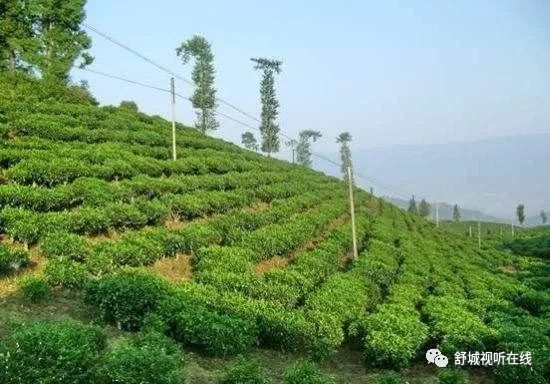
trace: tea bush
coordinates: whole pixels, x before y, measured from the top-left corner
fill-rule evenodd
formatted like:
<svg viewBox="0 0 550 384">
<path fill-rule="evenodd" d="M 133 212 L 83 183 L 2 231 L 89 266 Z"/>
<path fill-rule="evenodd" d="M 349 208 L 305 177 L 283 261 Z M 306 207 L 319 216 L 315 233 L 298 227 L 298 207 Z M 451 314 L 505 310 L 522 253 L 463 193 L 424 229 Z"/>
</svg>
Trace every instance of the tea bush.
<svg viewBox="0 0 550 384">
<path fill-rule="evenodd" d="M 0 346 L 0 382 L 7 384 L 35 383 L 54 384 L 78 384 L 88 382 L 93 382 L 93 372 L 105 344 L 105 336 L 99 328 L 80 324 L 72 321 L 56 323 L 37 322 L 17 326 Z"/>
<path fill-rule="evenodd" d="M 180 349 L 173 341 L 158 333 L 147 333 L 145 334 L 137 334 L 126 339 L 118 340 L 109 349 L 99 362 L 95 382 L 101 384 L 121 383 L 130 384 L 155 383 L 162 384 L 182 384 L 182 373 L 184 366 L 183 355 Z"/>
<path fill-rule="evenodd" d="M 106 276 L 96 281 L 92 281 L 85 289 L 85 302 L 94 307 L 102 320 L 115 325 L 121 329 L 135 331 L 141 329 L 145 317 L 156 310 L 167 294 L 168 289 L 165 283 L 158 278 L 151 274 L 134 271 L 127 271 L 114 275 Z"/>
</svg>

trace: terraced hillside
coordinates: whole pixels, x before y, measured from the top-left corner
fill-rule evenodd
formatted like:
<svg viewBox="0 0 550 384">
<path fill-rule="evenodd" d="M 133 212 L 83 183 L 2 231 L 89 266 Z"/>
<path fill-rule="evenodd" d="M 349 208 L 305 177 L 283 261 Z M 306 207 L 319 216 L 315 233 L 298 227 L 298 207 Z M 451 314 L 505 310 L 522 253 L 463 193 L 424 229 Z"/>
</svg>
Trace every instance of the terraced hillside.
<svg viewBox="0 0 550 384">
<path fill-rule="evenodd" d="M 202 380 L 193 374 L 188 361 L 177 358 L 181 345 L 190 355 L 223 357 L 222 368 L 238 354 L 253 356 L 258 351 L 275 350 L 297 359 L 311 359 L 342 382 L 375 382 L 379 372 L 370 368 L 402 370 L 415 365 L 425 365 L 424 352 L 438 346 L 452 364 L 457 351 L 533 352 L 532 366 L 497 366 L 460 371 L 502 383 L 544 383 L 549 367 L 548 284 L 522 280 L 538 270 L 539 261 L 501 252 L 488 245 L 478 251 L 476 241 L 450 233 L 357 189 L 355 193 L 359 259 L 352 260 L 346 184 L 322 174 L 259 155 L 223 141 L 205 137 L 194 130 L 178 125 L 178 161 L 171 160 L 170 123 L 132 110 L 33 97 L 25 98 L 4 85 L 0 94 L 1 171 L 0 200 L 0 266 L 4 321 L 0 328 L 5 371 L 0 372 L 2 383 L 41 382 L 41 378 L 64 372 L 55 382 L 124 382 L 125 371 L 144 375 L 139 366 L 171 367 L 165 382 L 174 383 L 185 377 L 192 382 L 208 382 L 218 375 L 242 377 L 228 382 L 245 382 L 241 375 L 263 374 L 243 359 L 222 373 L 203 366 Z M 263 367 L 274 382 L 299 383 L 313 382 L 292 377 L 312 377 L 316 367 L 305 364 L 288 368 Z M 365 366 L 355 375 L 330 365 L 342 351 L 360 351 Z M 62 355 L 81 346 L 66 347 L 67 339 L 90 340 L 79 358 Z M 40 308 L 67 298 L 69 308 L 44 314 Z M 409 377 L 412 382 L 435 382 L 436 369 L 421 378 Z M 43 340 L 44 348 L 34 348 L 33 340 Z M 151 361 L 147 351 L 152 352 L 161 363 Z M 103 327 L 86 325 L 97 320 Z M 478 375 L 484 370 L 494 376 Z"/>
</svg>

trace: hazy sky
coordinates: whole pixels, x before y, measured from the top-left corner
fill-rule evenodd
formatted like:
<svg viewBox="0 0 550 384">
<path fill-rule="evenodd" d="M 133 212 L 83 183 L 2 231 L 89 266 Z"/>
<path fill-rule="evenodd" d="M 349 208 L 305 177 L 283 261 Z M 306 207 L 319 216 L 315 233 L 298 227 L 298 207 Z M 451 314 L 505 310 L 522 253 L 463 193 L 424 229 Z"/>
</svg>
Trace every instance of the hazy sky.
<svg viewBox="0 0 550 384">
<path fill-rule="evenodd" d="M 303 129 L 319 129 L 325 137 L 315 146 L 319 151 L 334 151 L 334 137 L 345 129 L 353 134 L 355 148 L 409 144 L 452 142 L 523 133 L 550 132 L 550 1 L 400 1 L 308 1 L 282 0 L 274 2 L 248 1 L 199 1 L 135 0 L 131 1 L 87 0 L 87 22 L 186 77 L 190 77 L 191 65 L 182 66 L 174 50 L 184 40 L 195 34 L 204 35 L 212 45 L 217 73 L 216 82 L 218 95 L 259 116 L 259 74 L 252 69 L 251 56 L 280 58 L 284 63 L 277 84 L 281 104 L 280 127 L 292 135 Z M 91 68 L 168 88 L 168 76 L 91 32 L 93 43 L 92 53 L 96 59 Z M 170 107 L 168 95 L 74 70 L 74 80 L 87 79 L 100 102 L 108 104 L 127 99 L 134 99 L 144 111 L 169 116 Z M 220 118 L 222 126 L 217 135 L 237 142 L 245 128 Z M 177 114 L 180 121 L 190 123 L 195 119 L 191 107 L 180 102 Z M 187 85 L 177 81 L 178 92 L 189 95 L 193 90 Z M 221 109 L 247 122 L 255 123 L 226 108 Z"/>
</svg>

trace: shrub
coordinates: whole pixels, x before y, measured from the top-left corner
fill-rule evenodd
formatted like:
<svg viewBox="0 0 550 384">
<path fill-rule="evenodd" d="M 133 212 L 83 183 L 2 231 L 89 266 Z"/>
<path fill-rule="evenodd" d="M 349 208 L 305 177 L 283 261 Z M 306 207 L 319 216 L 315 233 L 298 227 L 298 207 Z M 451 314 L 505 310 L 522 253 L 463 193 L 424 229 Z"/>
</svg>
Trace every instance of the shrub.
<svg viewBox="0 0 550 384">
<path fill-rule="evenodd" d="M 29 263 L 29 259 L 28 252 L 21 250 L 17 250 L 13 251 L 4 245 L 0 244 L 0 276 L 4 276 L 14 272 L 21 267 L 25 267 Z"/>
<path fill-rule="evenodd" d="M 396 372 L 391 371 L 386 373 L 385 373 L 377 377 L 376 382 L 376 384 L 405 384 L 407 383 L 400 374 Z"/>
<path fill-rule="evenodd" d="M 126 271 L 116 275 L 106 276 L 89 284 L 86 288 L 85 293 L 85 302 L 95 307 L 103 320 L 110 323 L 115 324 L 121 329 L 129 330 L 133 331 L 138 330 L 142 327 L 144 318 L 150 313 L 155 311 L 163 297 L 167 294 L 167 289 L 166 284 L 154 275 L 142 272 L 132 271 Z"/>
<path fill-rule="evenodd" d="M 367 364 L 376 366 L 377 365 L 397 369 L 406 367 L 411 360 L 415 357 L 420 346 L 426 341 L 428 334 L 427 326 L 423 324 L 418 313 L 415 309 L 401 304 L 388 303 L 380 307 L 377 313 L 370 316 L 366 319 L 365 326 L 367 333 L 365 340 L 365 357 Z"/>
<path fill-rule="evenodd" d="M 97 383 L 114 383 L 137 384 L 147 383 L 170 384 L 180 384 L 183 365 L 183 355 L 180 349 L 173 341 L 158 333 L 136 334 L 128 340 L 118 340 L 103 358 L 97 376 Z"/>
<path fill-rule="evenodd" d="M 47 283 L 53 286 L 59 286 L 70 289 L 79 289 L 84 287 L 89 279 L 89 275 L 86 269 L 82 264 L 65 259 L 55 259 L 48 262 L 44 271 L 44 275 Z"/>
<path fill-rule="evenodd" d="M 46 257 L 51 258 L 65 258 L 78 261 L 84 260 L 88 254 L 88 247 L 84 238 L 78 235 L 66 232 L 54 232 L 45 236 L 40 243 L 40 248 Z"/>
<path fill-rule="evenodd" d="M 37 277 L 27 277 L 21 281 L 20 285 L 24 298 L 32 302 L 37 302 L 46 298 L 49 292 L 49 288 L 48 285 L 44 279 Z"/>
<path fill-rule="evenodd" d="M 293 366 L 285 372 L 284 377 L 283 384 L 334 384 L 335 380 L 331 377 L 321 373 L 315 364 L 310 362 L 299 362 Z"/>
<path fill-rule="evenodd" d="M 241 357 L 239 357 L 235 363 L 228 368 L 226 368 L 221 377 L 217 380 L 217 384 L 270 384 L 269 380 L 265 378 L 265 374 L 263 370 L 260 366 L 257 361 L 251 360 Z"/>
<path fill-rule="evenodd" d="M 447 370 L 442 370 L 438 376 L 438 384 L 465 384 L 470 383 L 465 373 L 455 369 L 445 369 Z"/>
<path fill-rule="evenodd" d="M 209 354 L 219 356 L 230 356 L 245 352 L 249 348 L 257 343 L 258 337 L 258 329 L 254 321 L 243 319 L 237 316 L 220 314 L 197 304 L 189 302 L 184 296 L 176 295 L 169 298 L 163 305 L 162 314 L 167 321 L 170 335 L 183 343 L 201 348 Z"/>
<path fill-rule="evenodd" d="M 93 382 L 92 371 L 105 344 L 105 336 L 99 328 L 84 325 L 71 321 L 56 323 L 49 323 L 41 322 L 26 324 L 16 327 L 6 341 L 0 348 L 0 376 L 5 384 L 37 383 L 50 384 L 76 384 Z"/>
</svg>

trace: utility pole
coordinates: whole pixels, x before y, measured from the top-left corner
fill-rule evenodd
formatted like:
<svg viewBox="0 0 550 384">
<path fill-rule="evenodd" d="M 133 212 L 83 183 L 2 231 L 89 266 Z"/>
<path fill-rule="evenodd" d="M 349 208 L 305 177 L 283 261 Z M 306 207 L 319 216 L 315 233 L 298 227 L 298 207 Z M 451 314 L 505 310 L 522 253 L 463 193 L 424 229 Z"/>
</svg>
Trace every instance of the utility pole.
<svg viewBox="0 0 550 384">
<path fill-rule="evenodd" d="M 479 220 L 478 223 L 478 249 L 481 249 L 481 224 Z"/>
<path fill-rule="evenodd" d="M 357 242 L 356 238 L 355 217 L 354 208 L 353 191 L 353 187 L 352 174 L 351 167 L 348 166 L 347 171 L 348 175 L 349 193 L 350 207 L 351 223 L 352 229 L 353 251 L 353 258 L 355 261 L 358 257 Z"/>
<path fill-rule="evenodd" d="M 469 237 L 472 237 L 472 227 L 470 224 L 469 229 Z"/>
<path fill-rule="evenodd" d="M 440 203 L 436 202 L 436 227 L 439 227 L 439 204 Z"/>
<path fill-rule="evenodd" d="M 173 160 L 177 160 L 176 143 L 176 129 L 175 118 L 176 120 L 175 113 L 175 88 L 174 79 L 175 78 L 171 77 L 170 82 L 171 97 L 172 111 L 172 154 Z"/>
<path fill-rule="evenodd" d="M 511 220 L 511 232 L 513 238 L 514 236 L 514 228 L 513 217 Z"/>
</svg>

